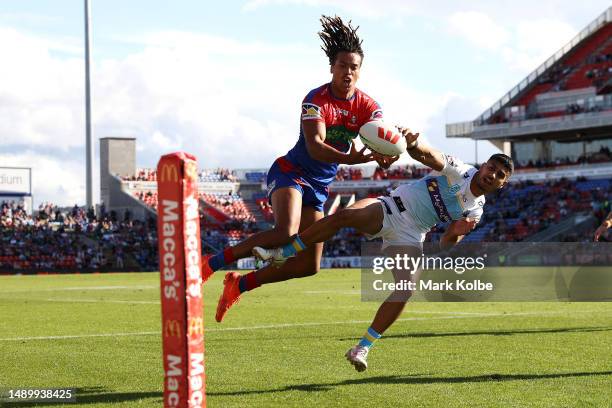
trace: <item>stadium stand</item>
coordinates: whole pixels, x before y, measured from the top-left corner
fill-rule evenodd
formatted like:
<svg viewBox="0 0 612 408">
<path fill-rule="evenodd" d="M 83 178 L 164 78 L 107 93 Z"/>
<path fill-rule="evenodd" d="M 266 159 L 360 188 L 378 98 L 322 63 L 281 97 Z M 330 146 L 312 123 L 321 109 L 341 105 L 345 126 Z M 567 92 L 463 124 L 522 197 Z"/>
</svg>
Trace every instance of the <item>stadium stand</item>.
<svg viewBox="0 0 612 408">
<path fill-rule="evenodd" d="M 465 238 L 465 242 L 518 242 L 551 226 L 572 215 L 579 214 L 595 214 L 599 215 L 601 203 L 609 201 L 612 194 L 612 179 L 585 180 L 573 181 L 565 179 L 543 183 L 523 182 L 514 183 L 497 194 L 487 198 L 483 217 L 476 229 Z M 444 230 L 444 226 L 439 226 L 428 234 L 428 241 L 436 240 Z"/>
<path fill-rule="evenodd" d="M 20 203 L 3 201 L 0 205 L 1 210 L 0 223 L 0 271 L 41 272 L 116 270 L 153 270 L 157 265 L 156 235 L 153 220 L 146 224 L 136 220 L 118 221 L 113 214 L 106 213 L 103 208 L 98 217 L 94 215 L 93 209 L 88 210 L 75 206 L 70 209 L 61 209 L 50 203 L 41 204 L 35 216 L 26 215 Z"/>
<path fill-rule="evenodd" d="M 255 218 L 246 206 L 239 194 L 200 193 L 200 195 L 200 199 L 217 210 L 221 213 L 221 217 L 220 221 L 226 222 L 224 221 L 234 220 L 244 222 L 255 222 Z"/>
<path fill-rule="evenodd" d="M 0 205 L 0 271 L 41 271 L 46 272 L 108 270 L 157 270 L 156 224 L 153 218 L 143 221 L 131 220 L 128 213 L 123 221 L 102 208 L 98 215 L 79 207 L 60 209 L 52 204 L 42 204 L 33 216 L 27 215 L 21 203 L 4 201 Z M 544 182 L 522 181 L 514 182 L 496 195 L 488 197 L 483 218 L 475 230 L 465 238 L 465 242 L 502 241 L 521 241 L 576 214 L 589 214 L 600 220 L 609 212 L 612 193 L 612 179 L 581 179 L 575 180 L 562 179 Z M 238 194 L 201 193 L 201 221 L 203 245 L 206 251 L 213 251 L 228 245 L 233 245 L 261 229 L 250 212 L 246 209 L 245 202 Z M 354 230 L 344 229 L 324 245 L 324 257 L 359 256 L 361 243 L 366 239 Z M 157 192 L 148 190 L 133 193 L 145 205 L 155 209 L 157 201 Z M 266 197 L 261 194 L 251 199 L 271 221 L 272 215 Z M 556 238 L 560 241 L 593 239 L 591 234 L 570 231 Z M 388 194 L 389 188 L 360 190 L 347 195 L 363 197 Z M 444 224 L 433 228 L 426 239 L 435 241 L 444 230 Z M 222 220 L 207 218 L 206 208 L 222 215 Z M 399 182 L 409 182 L 413 179 L 398 179 Z"/>
</svg>

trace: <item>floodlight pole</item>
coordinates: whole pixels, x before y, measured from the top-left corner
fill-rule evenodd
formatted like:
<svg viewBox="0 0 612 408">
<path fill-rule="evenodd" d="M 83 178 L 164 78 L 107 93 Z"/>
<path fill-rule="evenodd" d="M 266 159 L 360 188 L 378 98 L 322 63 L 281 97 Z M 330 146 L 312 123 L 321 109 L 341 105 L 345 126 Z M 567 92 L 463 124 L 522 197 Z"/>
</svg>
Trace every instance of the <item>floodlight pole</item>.
<svg viewBox="0 0 612 408">
<path fill-rule="evenodd" d="M 85 22 L 84 20 L 85 28 L 85 100 L 86 116 L 85 120 L 86 130 L 86 159 L 86 200 L 87 210 L 93 206 L 93 179 L 92 175 L 93 159 L 92 125 L 91 122 L 91 101 L 90 78 L 90 63 L 91 31 L 90 8 L 90 0 L 84 0 Z"/>
</svg>

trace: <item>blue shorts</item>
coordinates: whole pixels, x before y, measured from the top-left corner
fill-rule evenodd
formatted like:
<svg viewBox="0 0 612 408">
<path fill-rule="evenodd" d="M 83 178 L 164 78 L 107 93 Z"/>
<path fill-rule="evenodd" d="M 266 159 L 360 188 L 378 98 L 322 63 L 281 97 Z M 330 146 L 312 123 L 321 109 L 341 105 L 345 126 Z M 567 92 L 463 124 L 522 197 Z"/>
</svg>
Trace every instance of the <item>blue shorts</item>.
<svg viewBox="0 0 612 408">
<path fill-rule="evenodd" d="M 268 171 L 267 180 L 267 191 L 268 199 L 271 204 L 271 196 L 273 192 L 280 188 L 288 187 L 292 187 L 299 191 L 302 195 L 302 206 L 308 206 L 313 207 L 318 211 L 323 212 L 323 207 L 329 193 L 327 186 L 319 186 L 315 183 L 311 183 L 301 172 L 302 171 L 284 157 L 281 157 L 276 160 Z"/>
</svg>

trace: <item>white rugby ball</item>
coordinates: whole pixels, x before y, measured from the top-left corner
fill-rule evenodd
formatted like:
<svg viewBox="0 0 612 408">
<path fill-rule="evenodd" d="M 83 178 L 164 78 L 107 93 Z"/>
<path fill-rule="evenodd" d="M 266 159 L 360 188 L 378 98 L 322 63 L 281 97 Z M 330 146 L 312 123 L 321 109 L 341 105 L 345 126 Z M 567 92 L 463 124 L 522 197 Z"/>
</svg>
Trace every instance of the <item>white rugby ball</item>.
<svg viewBox="0 0 612 408">
<path fill-rule="evenodd" d="M 406 151 L 407 144 L 405 138 L 396 127 L 389 125 L 382 121 L 378 120 L 366 122 L 360 129 L 359 132 L 360 138 L 364 145 L 373 151 L 383 155 L 392 156 L 400 155 Z"/>
</svg>

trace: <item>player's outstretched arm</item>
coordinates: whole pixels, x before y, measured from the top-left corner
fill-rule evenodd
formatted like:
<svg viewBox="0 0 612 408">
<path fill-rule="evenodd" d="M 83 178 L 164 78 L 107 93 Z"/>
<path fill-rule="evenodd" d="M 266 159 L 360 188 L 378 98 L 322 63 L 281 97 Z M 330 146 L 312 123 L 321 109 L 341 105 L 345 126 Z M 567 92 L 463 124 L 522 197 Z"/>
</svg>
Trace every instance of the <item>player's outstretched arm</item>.
<svg viewBox="0 0 612 408">
<path fill-rule="evenodd" d="M 443 251 L 450 248 L 462 240 L 464 236 L 474 229 L 476 225 L 476 220 L 468 218 L 460 220 L 452 221 L 448 228 L 442 236 L 440 240 L 440 247 Z"/>
<path fill-rule="evenodd" d="M 351 164 L 355 164 L 366 163 L 375 159 L 371 153 L 365 153 L 365 147 L 357 152 L 354 144 L 351 145 L 351 149 L 348 153 L 344 153 L 324 143 L 326 135 L 326 130 L 322 121 L 302 121 L 302 124 L 306 146 L 308 153 L 313 159 L 328 163 Z"/>
<path fill-rule="evenodd" d="M 412 133 L 410 129 L 399 127 L 398 128 L 405 137 L 407 142 L 407 151 L 412 158 L 429 167 L 437 171 L 441 171 L 444 167 L 444 158 L 441 152 L 433 148 L 422 143 L 418 139 L 420 133 Z"/>
<path fill-rule="evenodd" d="M 612 211 L 611 211 L 606 218 L 602 223 L 597 229 L 595 232 L 594 237 L 594 241 L 599 241 L 600 237 L 610 228 L 612 227 Z"/>
</svg>

